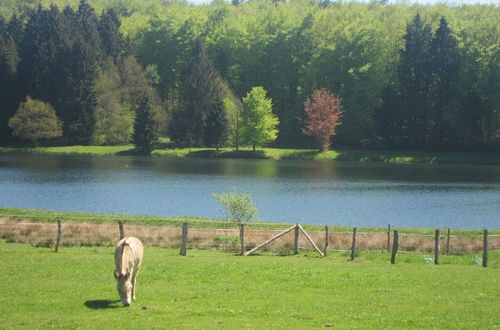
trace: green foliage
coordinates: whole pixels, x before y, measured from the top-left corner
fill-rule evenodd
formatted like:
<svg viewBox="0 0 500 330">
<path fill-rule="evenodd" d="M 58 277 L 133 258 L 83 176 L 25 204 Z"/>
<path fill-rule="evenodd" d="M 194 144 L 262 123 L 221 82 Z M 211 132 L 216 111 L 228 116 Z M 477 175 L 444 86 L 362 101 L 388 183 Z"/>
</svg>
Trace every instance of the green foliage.
<svg viewBox="0 0 500 330">
<path fill-rule="evenodd" d="M 101 69 L 98 80 L 96 82 L 97 106 L 95 114 L 95 125 L 92 137 L 92 144 L 97 145 L 102 145 L 125 144 L 130 142 L 133 129 L 133 125 L 135 116 L 129 104 L 124 102 L 128 96 L 124 94 L 129 90 L 124 85 L 117 67 L 113 62 L 109 60 L 105 68 Z"/>
<path fill-rule="evenodd" d="M 138 101 L 139 103 L 136 113 L 134 124 L 134 129 L 132 137 L 133 142 L 136 148 L 147 153 L 150 153 L 155 145 L 159 142 L 160 134 L 160 122 L 159 109 L 155 105 L 153 91 L 144 91 L 144 94 L 140 96 Z"/>
<path fill-rule="evenodd" d="M 233 95 L 224 99 L 224 104 L 225 110 L 227 114 L 228 120 L 228 141 L 229 145 L 234 146 L 238 151 L 239 147 L 240 122 L 239 121 L 242 105 L 241 101 Z"/>
<path fill-rule="evenodd" d="M 19 108 L 16 112 L 14 116 L 10 119 L 8 124 L 12 131 L 13 136 L 25 140 L 29 140 L 32 144 L 36 146 L 40 140 L 46 140 L 57 137 L 62 135 L 62 122 L 57 118 L 56 113 L 51 105 L 38 100 L 33 100 L 29 95 L 24 102 L 21 103 Z"/>
<path fill-rule="evenodd" d="M 255 204 L 252 200 L 251 195 L 237 192 L 235 189 L 232 192 L 224 194 L 212 194 L 219 204 L 225 208 L 225 217 L 231 220 L 238 222 L 247 222 L 258 221 L 258 212 Z"/>
<path fill-rule="evenodd" d="M 335 139 L 338 144 L 388 146 L 411 148 L 474 149 L 499 147 L 500 111 L 498 50 L 499 8 L 493 5 L 449 5 L 415 6 L 403 3 L 389 4 L 384 1 L 372 1 L 368 3 L 317 1 L 235 1 L 233 7 L 227 2 L 217 1 L 204 5 L 189 5 L 184 1 L 161 1 L 119 0 L 97 1 L 44 0 L 22 1 L 4 0 L 0 6 L 0 13 L 6 18 L 0 26 L 0 136 L 4 142 L 11 136 L 6 123 L 26 95 L 51 103 L 64 123 L 64 139 L 70 143 L 86 143 L 91 135 L 95 140 L 92 118 L 101 118 L 91 87 L 79 88 L 97 83 L 97 73 L 111 56 L 117 65 L 132 53 L 143 68 L 148 68 L 148 78 L 179 124 L 167 126 L 167 120 L 162 121 L 164 135 L 196 135 L 180 142 L 187 145 L 222 145 L 226 142 L 234 144 L 234 126 L 220 97 L 210 111 L 188 113 L 178 122 L 176 109 L 187 105 L 179 101 L 201 100 L 193 93 L 181 94 L 184 76 L 193 61 L 196 40 L 202 39 L 206 49 L 206 58 L 229 90 L 241 98 L 254 86 L 263 86 L 273 101 L 273 111 L 279 120 L 276 143 L 285 146 L 313 144 L 301 134 L 302 103 L 316 89 L 322 87 L 335 91 L 343 101 L 344 117 Z M 135 112 L 132 97 L 121 103 L 125 112 Z M 86 62 L 80 59 L 74 47 L 82 48 Z M 78 66 L 89 68 L 88 72 L 78 76 Z M 189 133 L 191 124 L 197 134 Z"/>
<path fill-rule="evenodd" d="M 177 143 L 181 145 L 206 146 L 219 146 L 222 142 L 223 135 L 226 129 L 227 123 L 227 118 L 224 103 L 226 89 L 225 85 L 211 63 L 206 54 L 205 48 L 201 39 L 197 39 L 193 48 L 190 59 L 182 73 L 181 80 L 181 86 L 179 92 L 180 101 L 177 108 L 174 109 L 170 126 L 170 137 Z"/>
<path fill-rule="evenodd" d="M 276 127 L 279 122 L 278 118 L 272 113 L 272 100 L 266 97 L 266 92 L 264 88 L 259 86 L 260 87 L 253 87 L 251 91 L 243 99 L 243 105 L 240 117 L 240 133 L 241 145 L 246 146 L 252 146 L 254 151 L 256 146 L 262 146 L 267 143 L 274 141 L 277 137 L 278 131 Z"/>
</svg>

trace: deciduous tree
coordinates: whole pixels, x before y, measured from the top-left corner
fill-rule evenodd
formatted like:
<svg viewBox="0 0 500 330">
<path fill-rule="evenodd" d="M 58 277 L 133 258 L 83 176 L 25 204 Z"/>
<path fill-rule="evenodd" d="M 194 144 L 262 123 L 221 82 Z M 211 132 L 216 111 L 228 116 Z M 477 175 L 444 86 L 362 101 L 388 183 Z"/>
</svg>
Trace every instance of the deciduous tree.
<svg viewBox="0 0 500 330">
<path fill-rule="evenodd" d="M 29 140 L 32 144 L 36 146 L 40 140 L 46 140 L 57 137 L 62 135 L 62 122 L 57 118 L 56 113 L 50 104 L 37 100 L 33 100 L 29 95 L 24 102 L 21 103 L 19 108 L 16 112 L 14 116 L 10 119 L 8 124 L 12 131 L 13 136 L 25 140 Z"/>
<path fill-rule="evenodd" d="M 251 91 L 243 99 L 243 106 L 240 119 L 240 143 L 244 146 L 252 146 L 254 152 L 256 146 L 260 146 L 273 141 L 277 138 L 278 132 L 277 126 L 279 123 L 277 116 L 272 113 L 272 100 L 266 97 L 266 92 L 264 88 L 259 86 L 260 87 L 253 87 Z"/>
<path fill-rule="evenodd" d="M 337 97 L 324 88 L 319 89 L 314 91 L 311 98 L 307 99 L 304 104 L 306 117 L 304 123 L 303 133 L 316 139 L 318 142 L 322 151 L 328 150 L 332 142 L 330 138 L 336 134 L 337 127 L 342 123 L 341 121 L 343 112 L 341 104 L 341 99 Z"/>
</svg>

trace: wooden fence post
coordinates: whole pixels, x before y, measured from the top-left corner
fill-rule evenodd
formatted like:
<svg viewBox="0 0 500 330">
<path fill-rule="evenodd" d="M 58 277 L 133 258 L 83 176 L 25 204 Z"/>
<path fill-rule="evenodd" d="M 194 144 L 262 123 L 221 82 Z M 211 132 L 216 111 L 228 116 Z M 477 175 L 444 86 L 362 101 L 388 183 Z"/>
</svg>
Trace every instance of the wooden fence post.
<svg viewBox="0 0 500 330">
<path fill-rule="evenodd" d="M 294 230 L 294 253 L 296 256 L 299 252 L 299 227 L 297 223 Z"/>
<path fill-rule="evenodd" d="M 482 266 L 487 268 L 488 264 L 489 253 L 488 248 L 488 229 L 484 229 L 483 236 L 483 257 Z"/>
<path fill-rule="evenodd" d="M 324 255 L 319 249 L 316 244 L 315 244 L 313 240 L 302 227 L 300 224 L 297 224 L 297 226 L 304 235 L 306 238 L 311 244 L 318 253 L 323 257 Z"/>
<path fill-rule="evenodd" d="M 440 231 L 441 230 L 437 229 L 435 231 L 435 250 L 434 248 L 435 255 L 434 264 L 437 265 L 439 264 L 440 248 Z"/>
<path fill-rule="evenodd" d="M 391 230 L 391 224 L 388 224 L 387 237 L 387 251 L 390 252 L 391 250 L 390 242 L 391 238 L 391 234 L 390 236 Z"/>
<path fill-rule="evenodd" d="M 57 237 L 56 241 L 55 252 L 58 252 L 61 239 L 62 231 L 62 227 L 61 222 L 58 218 L 57 223 Z"/>
<path fill-rule="evenodd" d="M 446 255 L 450 254 L 449 253 L 450 241 L 450 228 L 447 228 L 447 238 L 446 251 Z"/>
<path fill-rule="evenodd" d="M 349 260 L 353 261 L 355 258 L 355 253 L 356 237 L 356 233 L 357 229 L 355 226 L 353 229 L 352 243 L 351 254 L 351 259 Z"/>
<path fill-rule="evenodd" d="M 246 226 L 242 223 L 239 224 L 240 234 L 240 255 L 243 255 L 245 251 L 244 246 L 244 228 Z"/>
<path fill-rule="evenodd" d="M 124 228 L 123 221 L 119 220 L 121 221 L 118 221 L 119 228 L 120 240 L 124 238 L 125 236 L 124 232 Z"/>
<path fill-rule="evenodd" d="M 324 252 L 324 256 L 328 255 L 327 254 L 327 250 L 329 243 L 329 236 L 328 227 L 326 224 L 325 229 L 325 237 Z"/>
<path fill-rule="evenodd" d="M 393 244 L 391 256 L 391 264 L 395 264 L 396 255 L 398 250 L 399 243 L 399 239 L 398 230 L 394 230 Z"/>
<path fill-rule="evenodd" d="M 186 221 L 184 224 L 183 222 L 182 233 L 182 237 L 181 246 L 180 255 L 185 256 L 186 256 L 186 251 L 188 232 L 188 224 Z"/>
</svg>

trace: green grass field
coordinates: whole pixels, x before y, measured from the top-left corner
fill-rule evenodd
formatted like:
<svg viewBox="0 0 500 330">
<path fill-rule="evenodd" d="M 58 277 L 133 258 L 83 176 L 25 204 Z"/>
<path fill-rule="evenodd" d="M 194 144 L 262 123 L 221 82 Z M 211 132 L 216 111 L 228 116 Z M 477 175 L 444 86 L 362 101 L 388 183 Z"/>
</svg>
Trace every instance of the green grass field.
<svg viewBox="0 0 500 330">
<path fill-rule="evenodd" d="M 500 267 L 481 268 L 468 261 L 435 266 L 398 257 L 398 264 L 391 265 L 386 254 L 365 254 L 356 262 L 348 262 L 344 255 L 334 254 L 322 259 L 311 253 L 302 253 L 297 256 L 282 257 L 265 255 L 245 257 L 214 251 L 189 250 L 187 257 L 178 256 L 178 249 L 146 248 L 143 267 L 138 277 L 137 302 L 129 308 L 122 307 L 118 300 L 113 275 L 113 249 L 109 247 L 64 248 L 57 254 L 46 248 L 34 248 L 28 245 L 9 243 L 0 240 L 0 329 L 78 328 L 205 329 L 318 329 L 330 325 L 342 329 L 394 329 L 411 328 L 490 329 L 500 326 Z M 473 256 L 460 256 L 461 260 L 468 260 Z M 423 256 L 412 255 L 407 258 L 419 259 Z M 144 311 L 143 306 L 152 306 Z"/>
<path fill-rule="evenodd" d="M 398 150 L 356 150 L 346 149 L 332 150 L 321 152 L 315 149 L 258 148 L 255 153 L 249 148 L 242 148 L 237 152 L 232 148 L 220 148 L 217 152 L 216 148 L 165 148 L 161 146 L 150 153 L 154 156 L 175 157 L 242 158 L 266 158 L 286 160 L 348 161 L 359 162 L 419 163 L 430 164 L 469 164 L 500 165 L 500 153 L 496 152 L 441 152 Z M 0 147 L 0 153 L 6 154 L 19 153 L 70 155 L 138 155 L 133 145 L 123 145 L 121 146 L 76 146 L 23 148 L 19 147 Z"/>
</svg>

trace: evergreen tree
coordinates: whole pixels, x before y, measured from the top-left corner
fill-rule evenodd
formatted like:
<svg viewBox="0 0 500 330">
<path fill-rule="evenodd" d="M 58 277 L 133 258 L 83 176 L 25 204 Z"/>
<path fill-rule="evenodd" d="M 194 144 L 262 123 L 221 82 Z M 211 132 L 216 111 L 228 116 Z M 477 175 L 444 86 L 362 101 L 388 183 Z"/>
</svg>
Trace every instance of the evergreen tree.
<svg viewBox="0 0 500 330">
<path fill-rule="evenodd" d="M 431 57 L 432 79 L 431 91 L 432 103 L 430 118 L 432 123 L 432 129 L 433 147 L 439 146 L 447 140 L 449 143 L 453 142 L 460 132 L 459 111 L 460 99 L 458 81 L 460 73 L 460 56 L 455 38 L 452 34 L 448 26 L 446 19 L 442 17 L 438 28 L 435 33 L 430 49 Z"/>
<path fill-rule="evenodd" d="M 54 78 L 53 73 L 66 63 L 61 61 L 61 53 L 71 48 L 60 13 L 54 5 L 48 11 L 40 7 L 35 11 L 30 16 L 21 41 L 19 47 L 19 51 L 21 59 L 19 66 L 19 72 L 20 84 L 23 89 L 23 97 L 29 94 L 35 99 L 47 101 L 58 108 L 57 103 L 58 94 L 63 92 L 57 88 L 65 84 L 58 85 L 59 81 Z"/>
<path fill-rule="evenodd" d="M 76 41 L 70 53 L 70 62 L 67 68 L 66 92 L 62 97 L 62 102 L 65 110 L 61 117 L 64 123 L 64 132 L 68 142 L 72 144 L 89 144 L 94 130 L 95 120 L 95 113 L 97 105 L 97 98 L 95 88 L 95 83 L 98 78 L 97 63 L 91 55 L 89 55 L 92 51 L 88 49 L 89 46 Z"/>
<path fill-rule="evenodd" d="M 111 8 L 104 12 L 101 16 L 99 20 L 99 24 L 98 28 L 102 42 L 102 45 L 104 49 L 104 53 L 108 56 L 115 58 L 119 56 L 124 55 L 125 51 L 125 43 L 122 35 L 120 31 L 120 21 L 117 16 L 114 10 Z"/>
<path fill-rule="evenodd" d="M 227 117 L 225 113 L 224 100 L 225 88 L 224 84 L 214 68 L 207 55 L 202 42 L 199 38 L 195 43 L 190 59 L 185 69 L 182 74 L 181 82 L 180 95 L 181 101 L 178 107 L 173 111 L 170 129 L 170 137 L 177 143 L 184 145 L 207 146 L 216 146 L 220 144 L 227 122 Z"/>
<path fill-rule="evenodd" d="M 89 51 L 87 55 L 92 56 L 96 58 L 93 60 L 102 60 L 104 56 L 103 55 L 103 47 L 101 37 L 98 30 L 99 26 L 99 20 L 95 13 L 95 10 L 90 6 L 86 0 L 80 0 L 79 6 L 76 13 L 80 24 L 79 27 L 80 28 L 81 42 L 87 43 Z"/>
<path fill-rule="evenodd" d="M 432 69 L 430 52 L 432 40 L 432 34 L 430 25 L 424 23 L 421 18 L 420 14 L 417 14 L 411 22 L 406 26 L 406 33 L 404 37 L 405 44 L 404 48 L 400 53 L 400 62 L 398 68 L 398 77 L 401 90 L 401 99 L 400 106 L 404 114 L 405 122 L 402 124 L 407 127 L 408 144 L 415 146 L 423 146 L 427 138 L 430 102 L 431 73 Z"/>
<path fill-rule="evenodd" d="M 160 135 L 159 118 L 159 114 L 158 110 L 154 105 L 154 95 L 151 90 L 144 90 L 138 101 L 139 106 L 137 110 L 134 125 L 134 129 L 132 137 L 136 149 L 148 153 L 150 153 L 156 143 L 158 143 Z"/>
<path fill-rule="evenodd" d="M 19 21 L 14 16 L 8 24 L 0 15 L 0 143 L 9 141 L 10 135 L 10 130 L 8 126 L 8 121 L 13 115 L 20 99 L 18 91 L 19 89 L 17 75 L 17 67 L 19 59 L 16 38 L 18 37 L 16 29 L 19 25 Z"/>
</svg>

